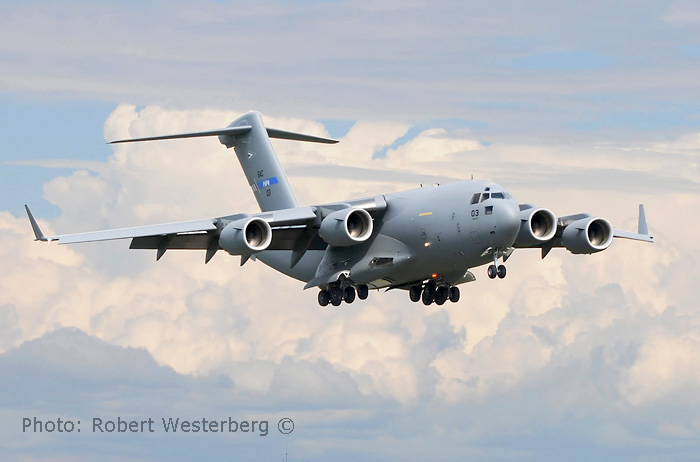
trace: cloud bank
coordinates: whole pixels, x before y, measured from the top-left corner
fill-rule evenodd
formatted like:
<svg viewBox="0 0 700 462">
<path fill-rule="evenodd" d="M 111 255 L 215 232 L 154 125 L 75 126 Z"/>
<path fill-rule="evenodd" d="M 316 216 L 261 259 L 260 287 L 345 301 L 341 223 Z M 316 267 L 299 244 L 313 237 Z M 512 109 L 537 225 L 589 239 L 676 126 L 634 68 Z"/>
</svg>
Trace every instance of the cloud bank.
<svg viewBox="0 0 700 462">
<path fill-rule="evenodd" d="M 477 268 L 477 282 L 464 286 L 459 304 L 427 308 L 409 303 L 405 292 L 373 293 L 367 301 L 334 309 L 319 309 L 314 292 L 254 261 L 241 268 L 237 259 L 219 253 L 207 266 L 198 252 L 168 252 L 158 264 L 151 252 L 129 251 L 127 242 L 62 246 L 34 243 L 27 220 L 1 211 L 0 326 L 0 368 L 4 391 L 2 445 L 9 456 L 28 454 L 38 460 L 93 458 L 104 453 L 147 460 L 186 459 L 202 454 L 225 457 L 232 449 L 251 458 L 280 457 L 286 449 L 297 458 L 354 460 L 489 459 L 555 460 L 599 457 L 633 461 L 643 457 L 686 458 L 698 451 L 697 389 L 700 379 L 693 364 L 699 348 L 697 219 L 687 211 L 698 208 L 695 133 L 664 144 L 592 145 L 487 143 L 468 131 L 427 129 L 395 146 L 411 127 L 397 122 L 356 123 L 336 147 L 276 141 L 275 146 L 301 203 L 309 204 L 405 189 L 424 183 L 474 176 L 500 181 L 522 202 L 534 202 L 561 215 L 587 211 L 605 216 L 618 228 L 635 229 L 637 203 L 645 202 L 655 245 L 619 241 L 602 254 L 581 257 L 559 250 L 540 260 L 538 251 L 519 250 L 509 262 L 508 279 L 491 281 Z M 105 162 L 79 165 L 69 176 L 57 176 L 45 185 L 45 198 L 62 210 L 57 220 L 39 222 L 46 234 L 201 218 L 257 209 L 234 156 L 213 139 L 120 145 Z M 88 419 L 99 415 L 213 417 L 229 414 L 275 419 L 290 417 L 298 424 L 293 437 L 219 439 L 137 435 L 129 438 L 135 449 L 116 449 L 116 437 L 21 434 L 21 417 L 28 413 Z M 178 110 L 120 105 L 105 122 L 105 139 L 215 128 L 226 124 L 239 114 L 213 110 Z M 311 119 L 264 117 L 270 127 L 326 135 L 324 126 Z M 393 144 L 381 158 L 374 153 Z"/>
</svg>

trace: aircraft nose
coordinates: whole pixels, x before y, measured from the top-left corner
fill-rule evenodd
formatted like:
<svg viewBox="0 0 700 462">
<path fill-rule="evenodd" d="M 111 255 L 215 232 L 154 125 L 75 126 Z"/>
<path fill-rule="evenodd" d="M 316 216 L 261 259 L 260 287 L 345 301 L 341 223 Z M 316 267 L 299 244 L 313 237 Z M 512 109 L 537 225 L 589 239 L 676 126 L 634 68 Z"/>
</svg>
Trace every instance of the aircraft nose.
<svg viewBox="0 0 700 462">
<path fill-rule="evenodd" d="M 518 204 L 513 200 L 506 200 L 497 208 L 495 212 L 497 216 L 497 231 L 499 246 L 504 247 L 511 247 L 516 238 L 520 227 L 520 212 Z"/>
</svg>

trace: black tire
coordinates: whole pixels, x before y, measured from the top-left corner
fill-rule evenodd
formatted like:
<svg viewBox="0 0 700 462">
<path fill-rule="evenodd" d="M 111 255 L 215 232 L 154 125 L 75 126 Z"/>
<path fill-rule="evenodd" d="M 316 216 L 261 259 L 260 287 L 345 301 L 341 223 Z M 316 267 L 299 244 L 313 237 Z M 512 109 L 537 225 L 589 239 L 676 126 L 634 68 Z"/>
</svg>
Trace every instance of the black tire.
<svg viewBox="0 0 700 462">
<path fill-rule="evenodd" d="M 337 307 L 338 306 L 342 303 L 343 299 L 343 293 L 342 289 L 339 288 L 341 287 L 333 287 L 329 290 L 330 294 L 330 301 L 332 305 Z"/>
<path fill-rule="evenodd" d="M 506 267 L 503 265 L 499 265 L 501 266 L 498 266 L 497 274 L 500 279 L 502 279 L 506 277 Z"/>
<path fill-rule="evenodd" d="M 444 286 L 441 286 L 437 288 L 435 297 L 435 301 L 437 305 L 442 305 L 447 301 L 449 294 L 448 288 Z"/>
<path fill-rule="evenodd" d="M 416 302 L 420 301 L 421 297 L 421 290 L 422 290 L 420 286 L 414 285 L 416 286 L 411 286 L 409 290 L 409 297 L 411 301 L 415 303 Z"/>
<path fill-rule="evenodd" d="M 357 287 L 357 295 L 360 300 L 364 300 L 367 299 L 369 291 L 368 287 L 366 284 L 362 284 Z"/>
<path fill-rule="evenodd" d="M 424 289 L 423 288 L 422 299 L 423 304 L 427 306 L 433 303 L 435 296 L 435 291 L 434 287 L 430 285 L 426 285 Z"/>
<path fill-rule="evenodd" d="M 328 305 L 330 301 L 330 294 L 328 290 L 320 290 L 318 296 L 318 302 L 320 306 L 324 307 Z"/>
<path fill-rule="evenodd" d="M 460 297 L 460 291 L 458 287 L 451 287 L 449 293 L 449 298 L 451 302 L 455 303 L 459 301 Z"/>
<path fill-rule="evenodd" d="M 349 304 L 353 302 L 355 300 L 356 294 L 354 287 L 350 286 L 345 288 L 343 296 L 343 300 L 347 303 Z"/>
<path fill-rule="evenodd" d="M 494 279 L 495 279 L 498 273 L 497 269 L 495 265 L 490 265 L 488 268 L 487 273 L 489 278 Z"/>
</svg>

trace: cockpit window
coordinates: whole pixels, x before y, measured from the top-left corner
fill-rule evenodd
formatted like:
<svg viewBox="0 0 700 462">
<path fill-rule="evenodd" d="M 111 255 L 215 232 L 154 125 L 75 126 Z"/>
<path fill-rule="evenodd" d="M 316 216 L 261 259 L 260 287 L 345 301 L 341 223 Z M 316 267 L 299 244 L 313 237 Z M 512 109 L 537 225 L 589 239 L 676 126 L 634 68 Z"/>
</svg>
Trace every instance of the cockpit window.
<svg viewBox="0 0 700 462">
<path fill-rule="evenodd" d="M 481 197 L 481 202 L 482 202 L 489 199 L 489 193 L 483 193 Z"/>
<path fill-rule="evenodd" d="M 480 194 L 481 193 L 478 193 L 474 194 L 471 200 L 471 204 L 477 204 L 479 202 Z"/>
<path fill-rule="evenodd" d="M 495 192 L 493 193 L 492 194 L 492 198 L 497 199 L 504 199 L 504 194 L 501 192 Z"/>
</svg>

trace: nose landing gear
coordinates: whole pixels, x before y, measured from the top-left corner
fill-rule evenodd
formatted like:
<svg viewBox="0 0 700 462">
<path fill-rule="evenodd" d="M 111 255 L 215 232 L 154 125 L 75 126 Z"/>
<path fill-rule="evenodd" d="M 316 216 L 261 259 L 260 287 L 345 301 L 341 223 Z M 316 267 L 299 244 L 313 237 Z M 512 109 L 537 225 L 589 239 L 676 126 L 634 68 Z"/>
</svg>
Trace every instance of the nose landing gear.
<svg viewBox="0 0 700 462">
<path fill-rule="evenodd" d="M 487 272 L 489 278 L 494 279 L 497 277 L 501 279 L 505 278 L 506 274 L 506 267 L 503 265 L 498 265 L 498 258 L 499 254 L 497 250 L 493 252 L 494 264 L 488 267 Z M 508 258 L 504 255 L 504 261 Z"/>
<path fill-rule="evenodd" d="M 503 265 L 490 265 L 487 270 L 487 275 L 488 273 L 489 278 L 494 279 L 497 277 L 501 279 L 505 278 L 506 274 L 506 267 Z"/>
</svg>

